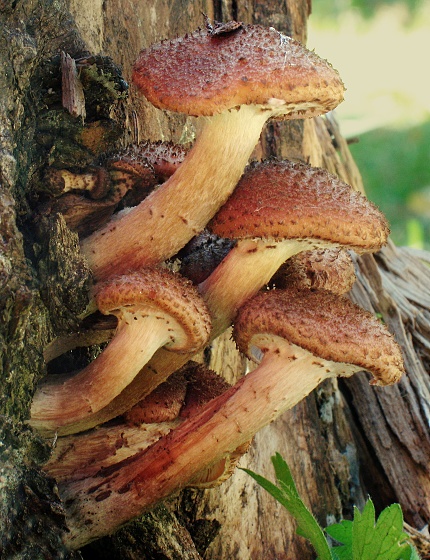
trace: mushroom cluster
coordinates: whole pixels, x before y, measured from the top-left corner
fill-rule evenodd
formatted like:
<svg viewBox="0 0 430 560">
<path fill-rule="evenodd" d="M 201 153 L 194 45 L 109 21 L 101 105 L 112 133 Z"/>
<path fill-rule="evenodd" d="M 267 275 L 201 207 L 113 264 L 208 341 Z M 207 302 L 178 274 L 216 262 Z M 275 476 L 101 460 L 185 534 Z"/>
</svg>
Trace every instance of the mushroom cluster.
<svg viewBox="0 0 430 560">
<path fill-rule="evenodd" d="M 348 376 L 363 369 L 372 373 L 376 385 L 394 384 L 404 372 L 400 350 L 384 325 L 343 296 L 355 279 L 347 251 L 360 253 L 378 251 L 386 242 L 389 230 L 384 216 L 371 202 L 327 171 L 301 163 L 271 160 L 247 165 L 266 120 L 308 118 L 326 113 L 343 100 L 344 85 L 330 64 L 295 41 L 271 28 L 235 23 L 200 30 L 181 38 L 162 42 L 142 51 L 134 67 L 133 82 L 156 107 L 203 118 L 201 131 L 191 150 L 173 149 L 171 157 L 152 158 L 132 146 L 124 154 L 109 158 L 102 171 L 74 179 L 69 173 L 51 174 L 50 181 L 63 182 L 63 190 L 88 189 L 96 199 L 102 181 L 113 183 L 121 194 L 162 182 L 146 196 L 138 192 L 132 207 L 122 210 L 100 228 L 82 239 L 81 247 L 94 275 L 93 304 L 102 314 L 113 314 L 117 325 L 112 339 L 97 359 L 76 374 L 49 376 L 34 395 L 31 423 L 43 433 L 61 435 L 58 449 L 45 469 L 58 479 L 60 493 L 66 503 L 70 546 L 76 548 L 115 529 L 172 492 L 191 484 L 207 484 L 222 481 L 257 430 L 297 403 L 327 377 Z M 238 349 L 260 365 L 230 388 L 197 367 L 191 379 L 174 373 L 232 324 Z M 191 280 L 167 269 L 166 260 L 199 245 L 199 236 L 216 241 L 214 255 L 199 268 L 199 258 L 193 260 Z M 82 432 L 121 415 L 116 424 Z M 63 343 L 50 350 L 56 356 Z M 87 332 L 81 340 L 91 340 Z"/>
</svg>

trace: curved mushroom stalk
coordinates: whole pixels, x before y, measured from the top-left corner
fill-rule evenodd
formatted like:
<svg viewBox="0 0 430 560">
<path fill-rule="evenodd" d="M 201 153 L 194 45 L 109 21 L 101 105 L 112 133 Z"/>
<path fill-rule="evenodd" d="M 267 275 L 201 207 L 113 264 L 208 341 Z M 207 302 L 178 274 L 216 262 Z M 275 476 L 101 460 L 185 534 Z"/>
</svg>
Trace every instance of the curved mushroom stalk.
<svg viewBox="0 0 430 560">
<path fill-rule="evenodd" d="M 128 417 L 126 424 L 103 425 L 82 434 L 58 438 L 49 461 L 44 466 L 44 470 L 61 484 L 92 477 L 118 463 L 148 448 L 159 439 L 181 424 L 185 420 L 195 415 L 207 402 L 226 391 L 230 386 L 224 379 L 201 364 L 191 361 L 177 371 L 143 400 L 140 407 L 134 409 L 134 413 Z M 234 455 L 226 457 L 219 463 L 199 474 L 192 483 L 194 487 L 217 485 L 231 474 L 234 465 L 245 451 L 250 442 L 246 442 Z"/>
<path fill-rule="evenodd" d="M 159 269 L 147 269 L 140 272 L 113 278 L 104 284 L 99 284 L 95 298 L 101 313 L 117 315 L 118 326 L 115 336 L 102 353 L 84 369 L 74 375 L 49 376 L 36 393 L 33 400 L 31 424 L 42 431 L 67 430 L 67 426 L 72 425 L 96 413 L 111 402 L 125 388 L 159 348 L 164 347 L 170 351 L 187 354 L 197 352 L 207 343 L 210 332 L 210 318 L 206 306 L 191 283 L 167 270 Z"/>
<path fill-rule="evenodd" d="M 387 240 L 388 226 L 382 213 L 363 196 L 325 170 L 286 161 L 270 161 L 251 166 L 243 176 L 233 194 L 209 225 L 216 234 L 230 238 L 240 238 L 235 246 L 206 280 L 199 285 L 199 290 L 209 309 L 212 319 L 212 338 L 218 336 L 230 325 L 241 306 L 267 284 L 280 265 L 293 255 L 309 248 L 343 246 L 361 253 L 378 250 Z M 110 404 L 98 414 L 87 415 L 84 422 L 70 424 L 70 433 L 86 429 L 125 412 L 193 356 L 176 357 L 162 351 L 154 356 L 149 368 L 142 370 L 131 384 Z"/>
<path fill-rule="evenodd" d="M 319 115 L 336 107 L 343 99 L 344 87 L 336 71 L 326 62 L 294 40 L 284 36 L 272 28 L 239 25 L 233 32 L 214 36 L 207 31 L 199 30 L 182 38 L 154 45 L 141 53 L 135 65 L 133 80 L 149 101 L 159 108 L 205 117 L 204 125 L 196 142 L 180 167 L 168 181 L 131 211 L 123 214 L 82 242 L 82 249 L 97 280 L 132 269 L 155 264 L 173 255 L 203 229 L 234 189 L 257 142 L 265 122 L 270 118 L 307 118 Z"/>
<path fill-rule="evenodd" d="M 75 548 L 116 529 L 131 518 L 140 514 L 161 499 L 185 486 L 199 473 L 217 463 L 247 441 L 259 430 L 306 396 L 325 378 L 341 375 L 347 376 L 362 369 L 371 370 L 376 384 L 383 385 L 397 382 L 403 371 L 403 362 L 399 348 L 384 326 L 374 317 L 346 299 L 324 291 L 296 290 L 263 292 L 246 304 L 239 314 L 235 327 L 235 335 L 239 346 L 250 356 L 256 347 L 263 357 L 258 367 L 221 395 L 211 400 L 195 415 L 189 418 L 148 449 L 112 466 L 108 471 L 87 479 L 59 485 L 60 493 L 67 508 L 70 547 Z"/>
</svg>

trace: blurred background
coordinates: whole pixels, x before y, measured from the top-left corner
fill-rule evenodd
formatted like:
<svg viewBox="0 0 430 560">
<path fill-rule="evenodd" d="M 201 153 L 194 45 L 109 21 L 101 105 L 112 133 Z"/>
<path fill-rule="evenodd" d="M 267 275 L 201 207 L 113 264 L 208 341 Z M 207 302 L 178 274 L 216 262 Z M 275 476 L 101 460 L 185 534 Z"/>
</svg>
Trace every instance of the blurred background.
<svg viewBox="0 0 430 560">
<path fill-rule="evenodd" d="M 345 100 L 336 110 L 342 133 L 349 141 L 351 151 L 361 171 L 367 195 L 384 211 L 391 225 L 392 237 L 396 244 L 430 249 L 430 0 L 313 0 L 308 35 L 308 48 L 313 48 L 337 68 L 347 88 Z"/>
</svg>

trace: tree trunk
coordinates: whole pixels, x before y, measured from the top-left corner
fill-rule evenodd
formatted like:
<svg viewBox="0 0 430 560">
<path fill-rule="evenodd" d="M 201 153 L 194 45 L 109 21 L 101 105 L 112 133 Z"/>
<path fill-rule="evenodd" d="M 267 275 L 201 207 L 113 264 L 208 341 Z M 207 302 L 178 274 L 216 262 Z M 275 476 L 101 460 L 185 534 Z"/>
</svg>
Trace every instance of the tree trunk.
<svg viewBox="0 0 430 560">
<path fill-rule="evenodd" d="M 133 89 L 125 86 L 139 50 L 159 40 L 183 34 L 205 24 L 202 14 L 220 21 L 237 20 L 271 26 L 305 43 L 310 0 L 227 1 L 223 0 L 148 0 L 140 3 L 121 0 L 18 0 L 1 5 L 0 171 L 0 347 L 1 413 L 0 422 L 0 557 L 22 559 L 73 557 L 61 543 L 65 527 L 63 508 L 52 481 L 40 470 L 56 441 L 45 441 L 26 425 L 34 387 L 46 373 L 42 350 L 53 337 L 72 331 L 88 301 L 89 271 L 79 253 L 78 239 L 59 217 L 45 210 L 52 194 L 46 191 L 45 167 L 84 168 L 105 151 L 145 139 L 184 142 L 193 140 L 196 120 L 158 111 Z M 299 405 L 259 433 L 241 465 L 273 479 L 270 457 L 278 450 L 289 463 L 302 496 L 323 526 L 351 514 L 353 504 L 360 507 L 369 493 L 379 509 L 397 500 L 402 505 L 407 523 L 419 530 L 428 522 L 430 510 L 430 439 L 429 428 L 430 298 L 425 265 L 410 252 L 390 245 L 377 255 L 356 259 L 358 279 L 351 296 L 362 306 L 380 314 L 403 348 L 408 373 L 397 386 L 381 389 L 370 387 L 363 372 L 344 382 L 327 381 Z M 312 549 L 295 533 L 294 523 L 276 502 L 240 470 L 230 480 L 214 490 L 181 492 L 117 533 L 85 547 L 81 552 L 85 558 L 250 559 L 312 558 Z M 327 168 L 361 191 L 361 179 L 333 117 L 268 124 L 254 153 L 256 158 L 273 156 L 298 159 Z M 226 333 L 200 358 L 231 381 L 238 379 L 247 367 Z M 85 112 L 78 99 L 67 112 L 63 108 L 60 72 L 61 51 L 78 60 L 81 82 L 84 77 Z"/>
</svg>

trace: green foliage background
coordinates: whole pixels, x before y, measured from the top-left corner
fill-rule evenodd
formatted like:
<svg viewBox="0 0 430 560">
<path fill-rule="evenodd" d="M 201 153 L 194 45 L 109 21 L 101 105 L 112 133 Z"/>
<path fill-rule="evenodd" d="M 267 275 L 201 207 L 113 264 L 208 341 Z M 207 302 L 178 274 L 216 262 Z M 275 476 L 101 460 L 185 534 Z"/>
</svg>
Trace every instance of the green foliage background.
<svg viewBox="0 0 430 560">
<path fill-rule="evenodd" d="M 405 110 L 401 123 L 393 124 L 385 128 L 377 128 L 359 133 L 350 146 L 352 154 L 358 165 L 363 178 L 367 196 L 377 204 L 386 215 L 391 225 L 392 239 L 399 245 L 409 245 L 430 250 L 430 112 L 424 113 L 418 121 L 414 116 L 414 105 L 408 105 L 408 98 L 401 99 L 400 87 L 398 92 L 391 93 L 400 107 L 403 103 Z M 415 29 L 427 29 L 429 25 L 429 0 L 313 0 L 311 21 L 317 22 L 318 27 L 333 36 L 345 22 L 343 16 L 354 13 L 356 25 L 363 27 L 362 22 L 371 23 L 385 17 L 387 13 L 396 13 L 408 35 Z M 430 93 L 430 73 L 426 53 L 430 48 L 430 27 L 428 33 L 428 43 L 422 45 L 422 52 L 416 52 L 417 44 L 411 45 L 410 59 L 410 69 L 418 78 L 428 73 L 428 84 Z M 401 60 L 398 67 L 390 65 L 391 76 L 402 85 L 402 75 Z M 390 55 L 382 35 L 379 49 L 386 56 Z M 361 114 L 366 114 L 363 104 Z M 385 94 L 389 96 L 388 85 Z M 422 78 L 416 83 L 423 84 Z M 339 49 L 345 48 L 340 44 Z M 357 45 L 363 44 L 357 41 Z M 342 118 L 340 124 L 342 130 Z"/>
<path fill-rule="evenodd" d="M 350 9 L 355 9 L 360 12 L 363 17 L 367 19 L 372 18 L 380 8 L 387 6 L 401 6 L 405 7 L 411 16 L 415 15 L 426 0 L 313 0 L 312 5 L 312 13 L 320 19 L 330 18 L 334 18 L 338 15 Z"/>
<path fill-rule="evenodd" d="M 360 135 L 358 143 L 351 144 L 350 148 L 362 174 L 367 194 L 386 214 L 390 223 L 393 241 L 400 245 L 411 244 L 430 249 L 430 120 L 419 125 L 403 129 L 376 129 Z"/>
</svg>

